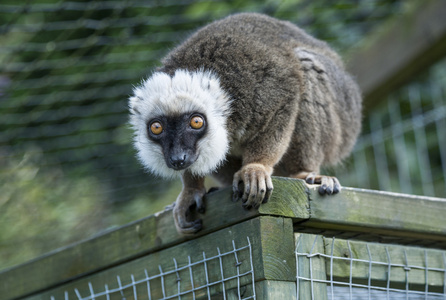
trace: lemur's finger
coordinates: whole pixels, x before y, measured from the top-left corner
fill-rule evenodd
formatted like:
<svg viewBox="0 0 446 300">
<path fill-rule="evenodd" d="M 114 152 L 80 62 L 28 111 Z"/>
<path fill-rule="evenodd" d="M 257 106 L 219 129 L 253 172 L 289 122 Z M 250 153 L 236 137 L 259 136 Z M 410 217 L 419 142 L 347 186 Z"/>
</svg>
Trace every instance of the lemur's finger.
<svg viewBox="0 0 446 300">
<path fill-rule="evenodd" d="M 174 218 L 175 224 L 177 231 L 183 234 L 193 234 L 199 231 L 202 227 L 202 223 L 201 219 L 195 220 L 191 222 L 187 221 L 186 216 L 186 211 L 180 209 L 179 210 L 177 205 L 173 211 Z"/>
<path fill-rule="evenodd" d="M 258 180 L 258 193 L 257 198 L 255 203 L 254 208 L 258 208 L 263 201 L 264 201 L 266 194 L 266 189 L 267 191 L 266 184 L 267 186 L 266 182 L 265 173 L 264 175 L 263 173 L 259 175 Z"/>
<path fill-rule="evenodd" d="M 334 182 L 333 194 L 336 194 L 340 192 L 342 188 L 342 187 L 339 181 L 336 177 L 332 177 L 332 178 Z"/>
<path fill-rule="evenodd" d="M 250 173 L 247 172 L 249 179 L 249 191 L 246 200 L 242 206 L 248 209 L 252 208 L 256 204 L 256 200 L 258 192 L 258 180 L 257 176 L 254 172 Z"/>
<path fill-rule="evenodd" d="M 271 196 L 273 190 L 273 186 L 271 176 L 267 176 L 266 179 L 266 191 L 265 196 L 262 203 L 267 203 L 269 200 Z"/>
<path fill-rule="evenodd" d="M 332 193 L 333 188 L 332 185 L 332 181 L 329 177 L 325 176 L 322 176 L 321 179 L 321 184 L 319 188 L 319 193 L 322 195 L 326 194 L 331 195 Z"/>
<path fill-rule="evenodd" d="M 240 171 L 239 171 L 234 174 L 233 185 L 232 184 L 233 190 L 232 199 L 234 202 L 238 201 L 241 197 L 242 196 L 241 194 L 240 187 L 242 180 L 241 181 Z"/>
<path fill-rule="evenodd" d="M 195 194 L 194 196 L 194 200 L 196 204 L 196 208 L 199 213 L 203 214 L 205 211 L 204 196 L 202 196 L 199 194 Z"/>
<path fill-rule="evenodd" d="M 242 202 L 245 203 L 248 199 L 250 194 L 251 186 L 250 177 L 251 177 L 249 172 L 244 172 L 243 177 L 244 189 L 242 198 Z"/>
</svg>

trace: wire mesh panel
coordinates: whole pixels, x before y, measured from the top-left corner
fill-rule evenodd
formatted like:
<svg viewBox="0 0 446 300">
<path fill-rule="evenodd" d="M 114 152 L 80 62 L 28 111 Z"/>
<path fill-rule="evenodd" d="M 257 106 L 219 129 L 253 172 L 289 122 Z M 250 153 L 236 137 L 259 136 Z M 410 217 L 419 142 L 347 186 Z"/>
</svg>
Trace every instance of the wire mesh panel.
<svg viewBox="0 0 446 300">
<path fill-rule="evenodd" d="M 65 300 L 72 299 L 80 300 L 101 299 L 208 299 L 216 297 L 224 299 L 255 299 L 254 273 L 251 243 L 248 237 L 245 243 L 238 245 L 232 240 L 232 250 L 222 251 L 217 247 L 215 253 L 210 255 L 202 252 L 198 255 L 183 257 L 163 259 L 163 262 L 171 259 L 170 263 L 164 263 L 156 265 L 157 261 L 147 260 L 152 263 L 148 267 L 143 263 L 133 265 L 127 274 L 113 275 L 110 272 L 106 275 L 93 276 L 88 280 L 83 280 L 79 283 L 72 284 L 63 294 L 59 292 L 59 296 L 50 296 L 52 300 L 61 299 Z M 121 272 L 128 270 L 124 268 Z"/>
<path fill-rule="evenodd" d="M 177 43 L 186 38 L 192 31 L 209 22 L 236 12 L 260 12 L 296 23 L 317 37 L 328 42 L 340 52 L 350 49 L 384 20 L 403 12 L 402 0 L 343 0 L 332 3 L 324 0 L 304 1 L 271 1 L 267 3 L 251 0 L 172 0 L 154 1 L 132 0 L 125 1 L 83 0 L 39 0 L 29 1 L 1 0 L 0 5 L 0 187 L 3 192 L 0 201 L 1 211 L 8 212 L 0 216 L 0 225 L 16 224 L 17 230 L 0 235 L 0 241 L 4 246 L 0 262 L 0 269 L 94 234 L 101 230 L 137 219 L 161 210 L 175 200 L 172 184 L 144 173 L 137 161 L 131 144 L 132 134 L 128 127 L 127 99 L 134 85 L 150 74 L 159 64 L 159 60 Z M 16 216 L 28 215 L 27 221 Z M 28 213 L 26 208 L 32 207 L 33 213 Z M 16 246 L 26 240 L 28 245 Z"/>
<path fill-rule="evenodd" d="M 343 170 L 337 169 L 337 174 L 346 185 L 412 194 L 442 197 L 446 197 L 446 136 L 443 131 L 446 126 L 446 92 L 444 88 L 446 81 L 446 60 L 444 60 L 430 70 L 429 74 L 419 82 L 411 84 L 394 93 L 380 106 L 371 111 L 364 121 L 362 135 L 358 141 L 351 159 L 346 163 L 347 167 Z"/>
<path fill-rule="evenodd" d="M 344 240 L 334 238 L 330 239 L 315 235 L 297 234 L 296 238 L 297 284 L 297 291 L 298 299 L 437 299 L 446 299 L 446 251 L 408 247 Z"/>
<path fill-rule="evenodd" d="M 171 48 L 200 26 L 213 20 L 233 13 L 245 11 L 256 11 L 293 21 L 340 50 L 348 49 L 382 20 L 401 12 L 401 1 L 378 0 L 374 1 L 341 1 L 336 5 L 322 1 L 287 3 L 272 1 L 267 5 L 251 1 L 190 0 L 176 1 L 66 1 L 46 0 L 18 2 L 11 0 L 4 0 L 0 5 L 0 97 L 0 113 L 2 117 L 0 141 L 0 155 L 11 162 L 12 166 L 19 164 L 23 155 L 35 157 L 42 173 L 61 167 L 66 172 L 81 169 L 81 173 L 87 172 L 100 180 L 92 180 L 91 184 L 111 200 L 122 201 L 134 199 L 139 193 L 155 196 L 164 190 L 159 188 L 159 180 L 152 179 L 149 185 L 135 159 L 131 145 L 131 134 L 127 126 L 127 99 L 133 86 L 155 69 L 163 55 Z"/>
<path fill-rule="evenodd" d="M 127 125 L 127 99 L 133 86 L 155 69 L 164 54 L 200 26 L 232 13 L 254 11 L 291 21 L 332 46 L 342 54 L 353 48 L 369 33 L 391 17 L 403 14 L 406 8 L 401 0 L 342 0 L 335 3 L 323 0 L 307 1 L 270 1 L 263 3 L 256 1 L 187 0 L 145 1 L 138 0 L 120 1 L 85 1 L 45 0 L 27 1 L 3 0 L 0 4 L 0 121 L 0 188 L 3 192 L 0 204 L 0 225 L 4 224 L 5 233 L 0 235 L 0 241 L 3 245 L 0 268 L 7 267 L 118 224 L 122 224 L 160 210 L 175 198 L 168 183 L 144 173 L 135 158 L 131 142 L 132 134 Z M 351 161 L 346 162 L 344 171 L 335 170 L 343 185 L 446 197 L 446 158 L 444 90 L 437 88 L 444 85 L 444 73 L 433 71 L 429 79 L 418 78 L 419 83 L 392 96 L 384 108 L 372 111 Z M 26 220 L 15 216 L 29 215 Z M 444 61 L 436 69 L 444 69 Z M 426 88 L 429 81 L 432 88 Z"/>
</svg>

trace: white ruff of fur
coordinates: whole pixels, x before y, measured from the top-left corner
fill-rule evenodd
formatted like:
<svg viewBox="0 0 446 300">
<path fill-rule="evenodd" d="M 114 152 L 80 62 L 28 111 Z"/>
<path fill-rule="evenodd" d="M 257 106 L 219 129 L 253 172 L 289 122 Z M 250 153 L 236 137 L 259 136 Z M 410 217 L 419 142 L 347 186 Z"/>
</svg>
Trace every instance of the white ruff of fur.
<svg viewBox="0 0 446 300">
<path fill-rule="evenodd" d="M 229 98 L 220 86 L 219 78 L 211 72 L 201 71 L 191 72 L 184 70 L 177 70 L 173 77 L 161 72 L 156 72 L 139 86 L 134 88 L 134 94 L 129 100 L 131 116 L 130 122 L 135 131 L 134 145 L 138 152 L 139 159 L 148 170 L 157 175 L 168 178 L 172 178 L 180 176 L 184 171 L 177 171 L 167 167 L 164 157 L 162 147 L 149 139 L 147 133 L 147 124 L 152 118 L 162 116 L 170 116 L 179 114 L 197 112 L 205 115 L 208 128 L 206 135 L 197 142 L 198 159 L 187 169 L 194 175 L 204 176 L 215 170 L 224 160 L 229 148 L 229 142 L 226 127 L 226 121 L 229 114 L 230 104 Z"/>
</svg>

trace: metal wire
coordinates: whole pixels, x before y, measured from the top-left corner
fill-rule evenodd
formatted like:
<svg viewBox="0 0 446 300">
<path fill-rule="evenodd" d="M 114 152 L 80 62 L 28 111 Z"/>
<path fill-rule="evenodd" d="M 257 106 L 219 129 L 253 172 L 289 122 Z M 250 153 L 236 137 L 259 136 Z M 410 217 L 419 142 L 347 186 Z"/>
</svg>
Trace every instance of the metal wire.
<svg viewBox="0 0 446 300">
<path fill-rule="evenodd" d="M 74 2 L 62 0 L 51 3 L 12 2 L 0 4 L 0 34 L 6 38 L 0 49 L 0 112 L 2 119 L 0 126 L 0 150 L 5 158 L 20 157 L 38 147 L 51 163 L 42 160 L 39 165 L 42 171 L 55 166 L 60 166 L 70 171 L 79 167 L 91 167 L 90 175 L 99 178 L 109 177 L 114 182 L 105 192 L 113 194 L 119 192 L 122 201 L 136 198 L 139 193 L 155 197 L 157 192 L 150 180 L 145 180 L 146 184 L 133 185 L 143 175 L 132 151 L 123 151 L 123 148 L 132 149 L 130 132 L 126 143 L 118 145 L 114 139 L 115 133 L 125 129 L 128 118 L 126 99 L 131 92 L 132 86 L 148 75 L 166 51 L 189 34 L 193 30 L 215 18 L 242 11 L 259 11 L 295 22 L 322 39 L 328 40 L 338 49 L 349 49 L 382 20 L 401 11 L 401 1 L 345 1 L 334 10 L 331 4 L 318 0 L 318 12 L 330 11 L 331 21 L 321 15 L 312 13 L 312 6 L 309 2 L 265 5 L 240 1 L 229 4 L 222 0 L 143 1 L 139 0 Z M 192 14 L 193 7 L 202 3 L 206 8 L 207 13 Z M 110 165 L 116 166 L 116 171 L 110 169 Z"/>
<path fill-rule="evenodd" d="M 165 272 L 160 264 L 158 267 L 160 273 L 149 276 L 147 269 L 144 269 L 145 276 L 139 279 L 135 278 L 134 274 L 125 274 L 126 277 L 130 277 L 131 282 L 126 284 L 122 283 L 120 274 L 116 276 L 116 282 L 118 286 L 115 288 L 109 288 L 110 284 L 105 284 L 103 291 L 93 290 L 94 278 L 88 284 L 89 295 L 82 295 L 78 288 L 73 289 L 78 300 L 91 300 L 104 297 L 108 299 L 112 296 L 120 295 L 121 299 L 124 299 L 127 291 L 132 293 L 133 299 L 144 298 L 153 299 L 152 290 L 157 288 L 157 284 L 160 289 L 163 297 L 155 299 L 172 299 L 176 298 L 181 299 L 184 295 L 196 299 L 196 292 L 206 290 L 207 298 L 211 300 L 211 287 L 221 286 L 223 298 L 226 299 L 226 284 L 231 281 L 236 281 L 237 295 L 239 300 L 256 299 L 254 280 L 254 269 L 252 257 L 252 246 L 248 236 L 246 245 L 236 247 L 235 241 L 232 242 L 233 249 L 222 253 L 218 247 L 217 250 L 218 254 L 207 258 L 204 252 L 202 258 L 194 262 L 190 256 L 187 257 L 187 264 L 183 265 L 178 265 L 177 260 L 173 257 L 174 268 Z M 205 271 L 205 284 L 199 284 L 197 280 L 194 280 L 194 271 L 193 267 L 202 266 Z M 170 275 L 175 275 L 177 279 L 174 284 L 177 286 L 176 293 L 168 293 L 176 290 L 167 284 L 166 277 Z M 186 284 L 182 290 L 181 282 L 186 278 L 181 278 L 180 274 L 188 274 L 191 287 L 189 289 Z M 220 273 L 220 279 L 211 281 L 207 272 Z M 240 261 L 239 256 L 241 253 L 248 254 L 249 260 Z M 209 263 L 218 261 L 218 267 L 210 268 Z M 244 286 L 246 289 L 242 294 L 241 287 L 241 278 L 244 278 Z M 223 267 L 231 274 L 233 269 L 235 275 L 226 275 L 223 272 Z M 64 292 L 65 300 L 69 300 L 69 291 Z M 140 295 L 144 285 L 146 288 L 146 294 Z M 244 264 L 244 271 L 239 270 Z M 52 300 L 58 299 L 51 296 Z M 139 271 L 134 269 L 135 273 Z"/>
<path fill-rule="evenodd" d="M 328 299 L 432 299 L 446 299 L 446 251 L 442 251 L 443 263 L 443 267 L 438 266 L 434 267 L 428 265 L 429 256 L 426 250 L 424 250 L 424 265 L 409 264 L 407 257 L 407 247 L 403 247 L 404 259 L 404 264 L 392 262 L 390 253 L 387 245 L 383 245 L 387 257 L 387 261 L 383 261 L 373 260 L 371 251 L 369 247 L 372 243 L 366 243 L 367 257 L 361 258 L 355 258 L 351 248 L 349 239 L 346 242 L 348 251 L 346 257 L 342 256 L 336 256 L 334 253 L 335 238 L 332 239 L 331 249 L 324 252 L 315 252 L 313 248 L 316 240 L 321 237 L 316 236 L 312 248 L 307 252 L 299 251 L 303 234 L 301 234 L 296 242 L 296 263 L 297 267 L 296 272 L 297 276 L 296 295 L 299 300 L 299 285 L 304 282 L 311 282 L 311 291 L 309 291 L 313 297 L 314 283 L 326 283 Z M 311 262 L 314 257 L 323 258 L 329 263 L 330 274 L 326 279 L 314 278 L 312 270 L 306 273 L 309 277 L 303 276 L 302 264 L 299 267 L 299 258 L 304 258 L 308 259 L 310 268 L 312 268 Z M 424 290 L 411 289 L 409 275 L 411 270 L 419 270 L 424 271 Z M 347 280 L 337 280 L 336 274 L 333 274 L 333 269 L 334 262 L 344 261 L 348 263 L 349 274 Z M 375 285 L 372 276 L 372 270 L 374 266 L 382 266 L 387 268 L 385 285 Z M 441 275 L 443 279 L 443 292 L 434 291 L 430 290 L 429 281 L 429 274 L 436 273 Z M 404 288 L 397 287 L 393 287 L 392 271 L 398 269 L 404 269 Z M 354 272 L 354 267 L 358 262 L 367 266 L 366 270 L 360 275 L 360 279 L 354 279 L 358 274 Z"/>
<path fill-rule="evenodd" d="M 348 167 L 343 170 L 338 170 L 336 174 L 346 186 L 353 186 L 429 196 L 446 197 L 446 147 L 444 129 L 446 125 L 446 106 L 445 89 L 441 85 L 426 84 L 412 84 L 390 96 L 385 104 L 371 113 L 365 126 L 365 131 L 357 143 Z M 441 76 L 433 74 L 431 80 L 440 82 Z M 446 64 L 445 60 L 434 68 L 444 68 Z M 349 175 L 351 169 L 356 170 L 353 175 Z"/>
<path fill-rule="evenodd" d="M 262 12 L 297 24 L 343 53 L 351 49 L 370 32 L 389 18 L 402 12 L 402 1 L 375 0 L 339 1 L 335 4 L 324 0 L 304 1 L 271 1 L 266 5 L 254 1 L 182 0 L 149 1 L 141 0 L 115 1 L 94 0 L 77 2 L 60 0 L 43 3 L 3 1 L 0 5 L 0 38 L 2 42 L 0 53 L 0 160 L 20 165 L 22 158 L 28 155 L 40 158 L 36 163 L 39 178 L 47 178 L 48 173 L 65 174 L 68 184 L 87 174 L 97 186 L 85 196 L 123 202 L 144 197 L 148 201 L 161 198 L 168 185 L 143 173 L 131 145 L 132 135 L 127 126 L 128 119 L 127 100 L 133 86 L 151 73 L 165 53 L 199 26 L 228 14 L 244 11 Z M 365 120 L 366 127 L 376 123 L 375 131 L 366 128 L 356 147 L 352 162 L 346 161 L 344 172 L 335 170 L 343 185 L 433 195 L 446 198 L 446 113 L 444 71 L 446 63 L 442 61 L 432 69 L 426 84 L 422 82 L 397 92 L 388 99 L 387 109 L 374 109 L 375 120 Z M 0 170 L 5 174 L 12 171 L 12 167 Z M 151 282 L 146 280 L 149 298 Z M 5 241 L 4 245 L 15 245 L 14 241 Z M 413 111 L 408 110 L 411 98 Z M 201 3 L 206 9 L 196 9 Z M 30 185 L 38 180 L 28 180 Z M 185 286 L 183 280 L 178 286 Z"/>
</svg>

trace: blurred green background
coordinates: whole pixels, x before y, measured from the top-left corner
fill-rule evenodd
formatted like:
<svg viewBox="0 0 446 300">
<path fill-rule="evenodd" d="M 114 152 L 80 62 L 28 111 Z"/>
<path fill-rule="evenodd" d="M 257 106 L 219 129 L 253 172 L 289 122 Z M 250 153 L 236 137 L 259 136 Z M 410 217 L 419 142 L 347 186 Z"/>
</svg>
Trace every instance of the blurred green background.
<svg viewBox="0 0 446 300">
<path fill-rule="evenodd" d="M 128 124 L 127 101 L 133 86 L 149 75 L 168 51 L 201 25 L 236 12 L 256 11 L 294 22 L 318 38 L 326 41 L 346 58 L 365 42 L 366 37 L 389 20 L 405 13 L 408 6 L 406 1 L 376 0 L 342 0 L 232 1 L 204 0 L 124 1 L 2 0 L 0 9 L 0 269 L 7 268 L 73 242 L 90 237 L 103 231 L 155 213 L 174 201 L 181 187 L 179 181 L 168 182 L 145 173 L 137 161 L 131 144 L 132 134 Z M 444 175 L 446 155 L 444 133 L 438 128 L 445 128 L 445 64 L 444 60 L 415 77 L 411 83 L 390 95 L 388 100 L 365 113 L 363 134 L 352 157 L 341 166 L 326 171 L 336 174 L 344 185 L 442 197 L 446 197 Z"/>
</svg>

